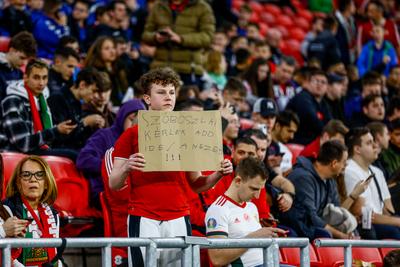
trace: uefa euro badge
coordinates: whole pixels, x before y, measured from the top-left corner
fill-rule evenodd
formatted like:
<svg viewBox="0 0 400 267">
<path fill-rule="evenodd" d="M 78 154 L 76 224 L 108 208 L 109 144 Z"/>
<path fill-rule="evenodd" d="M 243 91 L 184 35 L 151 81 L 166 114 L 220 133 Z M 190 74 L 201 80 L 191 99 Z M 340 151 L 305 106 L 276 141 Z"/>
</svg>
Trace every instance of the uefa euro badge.
<svg viewBox="0 0 400 267">
<path fill-rule="evenodd" d="M 216 220 L 213 218 L 209 218 L 207 222 L 207 228 L 212 229 L 216 228 L 217 224 Z"/>
</svg>

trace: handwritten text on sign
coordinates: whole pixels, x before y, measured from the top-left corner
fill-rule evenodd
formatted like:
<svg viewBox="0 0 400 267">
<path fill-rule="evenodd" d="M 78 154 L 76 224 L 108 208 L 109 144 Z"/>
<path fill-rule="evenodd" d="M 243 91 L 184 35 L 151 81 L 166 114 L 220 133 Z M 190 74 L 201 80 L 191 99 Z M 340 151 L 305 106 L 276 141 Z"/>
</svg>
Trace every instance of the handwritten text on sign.
<svg viewBox="0 0 400 267">
<path fill-rule="evenodd" d="M 151 111 L 139 111 L 139 152 L 144 154 L 146 162 L 145 171 L 189 171 L 220 170 L 220 163 L 223 159 L 222 142 L 221 115 L 219 111 L 187 111 L 173 112 Z"/>
</svg>

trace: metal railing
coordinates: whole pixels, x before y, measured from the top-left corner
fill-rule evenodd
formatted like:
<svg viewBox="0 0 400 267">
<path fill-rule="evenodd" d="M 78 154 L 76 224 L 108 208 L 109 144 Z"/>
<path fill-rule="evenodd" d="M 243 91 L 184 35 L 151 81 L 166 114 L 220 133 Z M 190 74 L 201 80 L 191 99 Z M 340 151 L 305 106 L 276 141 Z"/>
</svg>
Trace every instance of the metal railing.
<svg viewBox="0 0 400 267">
<path fill-rule="evenodd" d="M 190 237 L 172 238 L 74 238 L 66 238 L 66 247 L 83 248 L 102 248 L 102 267 L 112 267 L 111 247 L 146 247 L 145 264 L 148 267 L 153 267 L 157 266 L 157 249 L 161 248 L 178 248 L 182 250 L 181 259 L 181 263 L 182 267 L 195 267 L 200 266 L 200 248 L 262 248 L 263 252 L 264 262 L 263 266 L 275 267 L 279 266 L 279 247 L 300 247 L 301 267 L 310 267 L 309 248 L 309 241 L 305 238 L 286 238 L 274 239 L 270 238 L 266 239 L 257 238 L 235 239 L 211 239 L 188 236 Z M 11 266 L 11 248 L 51 247 L 60 247 L 62 244 L 62 239 L 58 238 L 28 239 L 7 239 L 0 239 L 0 248 L 2 251 L 2 266 L 7 267 Z"/>
<path fill-rule="evenodd" d="M 314 243 L 316 247 L 343 247 L 344 251 L 344 267 L 352 267 L 352 247 L 372 247 L 377 248 L 381 247 L 392 248 L 400 248 L 400 241 L 384 240 L 345 240 L 325 239 L 315 239 Z"/>
</svg>

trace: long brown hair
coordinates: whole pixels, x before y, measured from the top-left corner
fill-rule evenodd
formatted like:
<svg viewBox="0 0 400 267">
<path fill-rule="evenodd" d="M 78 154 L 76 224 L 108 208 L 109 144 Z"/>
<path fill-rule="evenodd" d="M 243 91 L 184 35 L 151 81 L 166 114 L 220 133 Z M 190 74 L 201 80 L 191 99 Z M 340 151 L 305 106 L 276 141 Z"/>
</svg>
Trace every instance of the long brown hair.
<svg viewBox="0 0 400 267">
<path fill-rule="evenodd" d="M 21 194 L 18 185 L 18 180 L 22 171 L 23 165 L 28 161 L 32 161 L 38 163 L 42 167 L 45 174 L 45 182 L 47 187 L 44 191 L 42 197 L 41 195 L 40 203 L 46 203 L 51 206 L 55 201 L 57 197 L 58 193 L 56 184 L 55 179 L 50 168 L 48 164 L 45 160 L 38 156 L 31 155 L 22 159 L 17 165 L 15 169 L 7 186 L 6 193 L 6 197 L 9 198 Z"/>
</svg>

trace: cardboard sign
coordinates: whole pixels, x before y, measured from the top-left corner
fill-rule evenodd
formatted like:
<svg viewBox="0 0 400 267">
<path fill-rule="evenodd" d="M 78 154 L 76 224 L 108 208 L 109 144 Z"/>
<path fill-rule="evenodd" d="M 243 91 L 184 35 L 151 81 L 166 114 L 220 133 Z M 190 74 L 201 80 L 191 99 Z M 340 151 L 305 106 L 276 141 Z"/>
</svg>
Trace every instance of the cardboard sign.
<svg viewBox="0 0 400 267">
<path fill-rule="evenodd" d="M 220 111 L 186 111 L 174 112 L 152 111 L 139 111 L 139 152 L 143 154 L 146 160 L 145 171 L 202 171 L 207 170 L 214 171 L 220 169 L 220 164 L 223 159 L 222 130 L 221 127 L 221 116 Z"/>
</svg>

